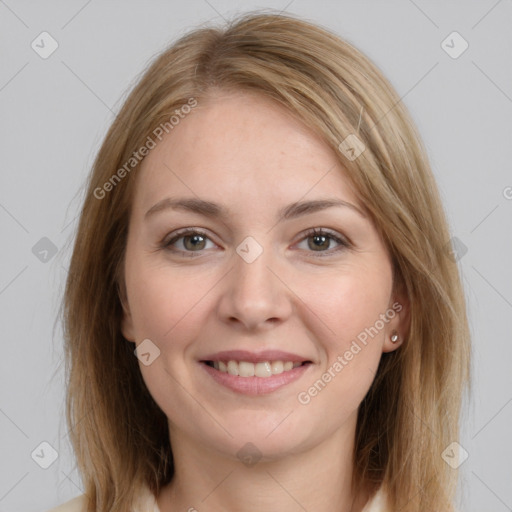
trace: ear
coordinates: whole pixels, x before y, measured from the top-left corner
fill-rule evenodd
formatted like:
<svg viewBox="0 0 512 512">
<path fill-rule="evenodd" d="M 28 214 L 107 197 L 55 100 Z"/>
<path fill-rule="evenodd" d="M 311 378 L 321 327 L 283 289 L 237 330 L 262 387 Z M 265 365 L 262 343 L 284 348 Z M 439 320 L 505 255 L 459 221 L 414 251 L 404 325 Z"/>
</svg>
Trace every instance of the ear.
<svg viewBox="0 0 512 512">
<path fill-rule="evenodd" d="M 121 331 L 125 339 L 132 342 L 135 342 L 133 323 L 132 317 L 128 303 L 125 285 L 123 284 L 120 286 L 118 286 L 118 290 L 120 302 L 122 306 L 123 312 L 121 322 Z"/>
<path fill-rule="evenodd" d="M 385 338 L 383 346 L 383 352 L 392 352 L 401 346 L 409 335 L 410 323 L 410 301 L 404 286 L 400 284 L 392 295 L 389 306 L 387 315 L 390 319 L 385 331 Z M 391 338 L 393 334 L 398 334 L 398 340 L 392 343 Z"/>
</svg>

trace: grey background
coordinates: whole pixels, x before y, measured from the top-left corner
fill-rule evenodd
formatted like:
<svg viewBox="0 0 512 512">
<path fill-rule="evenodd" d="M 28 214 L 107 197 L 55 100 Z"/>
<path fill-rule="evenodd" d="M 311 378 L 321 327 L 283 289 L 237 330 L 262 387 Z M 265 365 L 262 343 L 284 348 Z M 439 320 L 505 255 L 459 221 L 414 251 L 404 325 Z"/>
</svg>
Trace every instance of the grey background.
<svg viewBox="0 0 512 512">
<path fill-rule="evenodd" d="M 455 1 L 398 0 L 394 1 L 268 1 L 264 4 L 223 0 L 157 1 L 29 1 L 0 0 L 0 107 L 1 175 L 0 198 L 0 314 L 3 337 L 0 364 L 0 511 L 42 511 L 82 493 L 64 422 L 64 391 L 61 329 L 56 317 L 65 279 L 84 180 L 100 143 L 124 96 L 151 58 L 192 27 L 211 20 L 217 22 L 240 11 L 267 8 L 295 13 L 332 29 L 366 53 L 388 77 L 411 112 L 423 136 L 457 242 L 460 268 L 464 278 L 474 345 L 474 394 L 466 406 L 461 444 L 470 456 L 461 466 L 460 509 L 468 512 L 512 510 L 512 444 L 510 440 L 512 420 L 512 390 L 510 318 L 512 311 L 512 187 L 512 68 L 512 4 L 511 0 Z M 469 48 L 456 59 L 447 54 L 440 43 L 455 30 L 469 43 Z M 49 32 L 60 46 L 45 60 L 30 47 L 43 30 Z M 46 441 L 58 451 L 58 459 L 46 470 L 32 460 L 48 461 L 50 450 L 39 444 Z M 459 43 L 449 43 L 457 51 Z"/>
</svg>

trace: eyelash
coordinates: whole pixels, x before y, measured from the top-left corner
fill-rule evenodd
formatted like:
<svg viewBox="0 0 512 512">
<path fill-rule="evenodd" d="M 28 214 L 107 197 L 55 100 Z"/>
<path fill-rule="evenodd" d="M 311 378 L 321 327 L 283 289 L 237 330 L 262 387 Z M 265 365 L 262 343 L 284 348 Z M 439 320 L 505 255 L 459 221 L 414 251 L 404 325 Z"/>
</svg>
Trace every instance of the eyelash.
<svg viewBox="0 0 512 512">
<path fill-rule="evenodd" d="M 336 235 L 329 230 L 322 228 L 313 228 L 305 233 L 304 237 L 299 240 L 300 242 L 316 236 L 326 236 L 330 239 L 340 244 L 337 248 L 324 251 L 308 251 L 306 252 L 316 253 L 314 257 L 324 257 L 329 256 L 336 252 L 351 247 L 347 240 Z M 183 251 L 172 248 L 172 245 L 181 239 L 191 235 L 199 235 L 209 240 L 208 234 L 199 229 L 187 229 L 186 230 L 177 232 L 169 241 L 164 240 L 161 245 L 161 248 L 175 253 L 179 253 L 187 257 L 195 257 L 205 250 L 205 249 L 198 251 Z"/>
</svg>

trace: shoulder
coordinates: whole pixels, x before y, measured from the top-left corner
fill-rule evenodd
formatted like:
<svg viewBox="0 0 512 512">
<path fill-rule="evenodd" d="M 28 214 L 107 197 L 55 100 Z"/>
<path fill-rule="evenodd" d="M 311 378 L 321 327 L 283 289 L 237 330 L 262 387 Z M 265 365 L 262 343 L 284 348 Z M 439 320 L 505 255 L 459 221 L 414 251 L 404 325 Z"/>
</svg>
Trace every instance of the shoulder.
<svg viewBox="0 0 512 512">
<path fill-rule="evenodd" d="M 136 504 L 134 505 L 133 512 L 159 512 L 158 506 L 155 497 L 147 486 L 142 488 Z M 85 512 L 86 508 L 86 503 L 85 494 L 82 494 L 58 506 L 47 511 L 48 512 Z"/>
<path fill-rule="evenodd" d="M 85 495 L 80 495 L 58 506 L 47 511 L 48 512 L 83 512 L 85 509 Z"/>
</svg>

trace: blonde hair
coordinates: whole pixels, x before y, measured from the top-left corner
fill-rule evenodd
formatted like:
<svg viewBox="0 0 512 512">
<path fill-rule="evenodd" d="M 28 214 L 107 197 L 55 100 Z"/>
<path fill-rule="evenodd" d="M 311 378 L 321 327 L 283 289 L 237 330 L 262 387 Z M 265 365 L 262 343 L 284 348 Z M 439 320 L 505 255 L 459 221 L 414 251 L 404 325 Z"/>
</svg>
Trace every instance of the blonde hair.
<svg viewBox="0 0 512 512">
<path fill-rule="evenodd" d="M 359 409 L 354 454 L 353 489 L 386 487 L 389 509 L 405 512 L 452 511 L 458 473 L 444 462 L 441 452 L 458 437 L 463 392 L 469 384 L 470 340 L 463 290 L 456 263 L 447 254 L 449 230 L 436 185 L 420 137 L 402 101 L 376 66 L 355 47 L 321 27 L 288 15 L 249 13 L 231 21 L 225 28 L 202 27 L 185 35 L 155 59 L 131 92 L 109 130 L 94 163 L 80 217 L 63 303 L 67 388 L 66 417 L 88 504 L 88 512 L 128 511 L 144 485 L 156 495 L 172 477 L 174 469 L 166 417 L 146 388 L 132 347 L 120 333 L 124 288 L 123 265 L 136 166 L 98 199 L 98 192 L 164 122 L 168 125 L 172 113 L 193 98 L 200 103 L 215 89 L 257 92 L 280 103 L 317 133 L 337 152 L 342 165 L 386 243 L 393 260 L 395 285 L 404 289 L 410 303 L 410 330 L 401 348 L 382 355 L 375 379 Z M 350 135 L 356 135 L 366 147 L 356 159 L 348 158 L 338 147 Z"/>
</svg>

